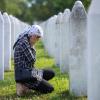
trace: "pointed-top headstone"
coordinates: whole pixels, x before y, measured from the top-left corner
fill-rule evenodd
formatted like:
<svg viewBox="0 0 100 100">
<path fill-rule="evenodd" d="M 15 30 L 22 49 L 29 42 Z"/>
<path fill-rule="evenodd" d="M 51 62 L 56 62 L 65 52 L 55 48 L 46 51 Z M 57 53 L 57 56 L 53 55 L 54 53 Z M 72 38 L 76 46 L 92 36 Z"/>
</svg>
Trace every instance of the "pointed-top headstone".
<svg viewBox="0 0 100 100">
<path fill-rule="evenodd" d="M 51 24 L 50 28 L 51 26 L 51 34 L 50 41 L 51 39 L 51 44 L 52 48 L 51 46 L 52 53 L 52 57 L 55 57 L 56 53 L 55 50 L 55 46 L 56 38 L 55 40 L 56 34 L 55 28 L 56 24 L 55 25 L 56 21 L 57 15 L 54 15 L 52 18 Z"/>
<path fill-rule="evenodd" d="M 80 1 L 76 1 L 74 6 L 72 10 L 72 12 L 70 16 L 70 38 L 69 36 L 70 42 L 69 41 L 70 45 L 70 65 L 69 69 L 70 85 L 70 91 L 77 96 L 86 96 L 87 94 L 87 33 L 86 35 L 87 27 L 87 19 L 86 19 L 87 17 L 84 7 Z"/>
<path fill-rule="evenodd" d="M 55 40 L 56 38 L 56 45 L 55 43 L 56 49 L 56 55 L 55 59 L 57 66 L 61 67 L 60 66 L 60 61 L 61 57 L 60 59 L 61 54 L 60 56 L 61 48 L 61 33 L 62 35 L 61 30 L 62 18 L 62 14 L 63 13 L 59 12 L 56 19 L 56 35 Z"/>
<path fill-rule="evenodd" d="M 86 20 L 86 12 L 84 7 L 81 1 L 76 1 L 74 5 L 72 10 L 71 17 L 73 17 L 74 20 L 74 18 L 77 19 L 84 19 L 85 18 Z"/>
<path fill-rule="evenodd" d="M 4 78 L 4 22 L 3 17 L 0 11 L 0 80 L 3 80 Z"/>
<path fill-rule="evenodd" d="M 70 13 L 70 9 L 65 9 L 63 14 L 69 14 Z"/>
<path fill-rule="evenodd" d="M 56 24 L 58 24 L 62 22 L 62 13 L 60 11 L 57 16 Z"/>
<path fill-rule="evenodd" d="M 11 58 L 15 57 L 13 55 L 13 47 L 15 40 L 15 35 L 14 37 L 15 33 L 15 23 L 12 15 L 9 16 L 11 23 Z"/>
<path fill-rule="evenodd" d="M 65 73 L 68 72 L 69 72 L 69 33 L 70 35 L 69 30 L 69 22 L 70 10 L 69 9 L 65 9 L 62 17 L 63 17 L 62 20 L 62 28 L 61 26 L 62 34 L 62 39 L 61 37 L 62 43 L 62 48 L 61 57 L 62 55 L 61 61 L 61 65 L 60 69 L 61 67 L 61 72 Z"/>
<path fill-rule="evenodd" d="M 3 13 L 4 23 L 4 70 L 8 71 L 9 69 L 10 71 L 10 67 L 11 53 L 11 24 L 10 19 L 7 13 L 5 13 L 7 12 Z"/>
</svg>

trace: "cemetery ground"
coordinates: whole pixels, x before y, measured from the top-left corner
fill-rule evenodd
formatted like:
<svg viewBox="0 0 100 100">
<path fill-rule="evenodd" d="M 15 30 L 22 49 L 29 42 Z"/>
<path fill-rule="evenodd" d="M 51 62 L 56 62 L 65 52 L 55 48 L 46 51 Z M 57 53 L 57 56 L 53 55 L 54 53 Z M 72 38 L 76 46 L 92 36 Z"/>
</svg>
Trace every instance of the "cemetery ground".
<svg viewBox="0 0 100 100">
<path fill-rule="evenodd" d="M 13 58 L 11 61 L 11 70 L 7 72 L 5 72 L 5 79 L 2 81 L 0 81 L 0 100 L 87 100 L 86 97 L 79 97 L 79 98 L 74 96 L 74 95 L 69 93 L 69 78 L 68 74 L 64 74 L 60 73 L 60 68 L 56 66 L 55 65 L 54 60 L 51 56 L 50 58 L 47 53 L 44 49 L 43 45 L 40 40 L 36 45 L 37 56 L 37 60 L 35 66 L 38 66 L 35 68 L 49 68 L 54 70 L 56 74 L 56 75 L 52 80 L 48 81 L 54 86 L 55 90 L 51 93 L 47 94 L 43 94 L 33 91 L 32 92 L 25 95 L 26 96 L 19 97 L 16 95 L 16 91 L 14 77 L 14 69 Z"/>
</svg>

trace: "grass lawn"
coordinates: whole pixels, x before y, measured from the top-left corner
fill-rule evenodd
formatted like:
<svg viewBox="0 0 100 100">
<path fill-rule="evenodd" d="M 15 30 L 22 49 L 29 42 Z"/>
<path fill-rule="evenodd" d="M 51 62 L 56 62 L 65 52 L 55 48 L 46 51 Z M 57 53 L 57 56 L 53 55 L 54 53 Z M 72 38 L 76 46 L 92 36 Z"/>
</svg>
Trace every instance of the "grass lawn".
<svg viewBox="0 0 100 100">
<path fill-rule="evenodd" d="M 67 74 L 61 74 L 59 68 L 60 67 L 55 66 L 54 59 L 48 56 L 47 52 L 45 51 L 44 50 L 43 44 L 39 41 L 36 45 L 37 55 L 37 60 L 35 65 L 36 67 L 41 69 L 42 68 L 50 68 L 54 70 L 56 74 L 56 75 L 52 80 L 48 81 L 54 86 L 55 90 L 54 92 L 47 94 L 41 94 L 34 91 L 30 93 L 25 95 L 26 96 L 20 97 L 16 96 L 16 91 L 14 77 L 13 66 L 14 68 L 13 59 L 11 61 L 11 71 L 7 72 L 5 72 L 5 79 L 2 81 L 0 81 L 0 100 L 88 100 L 85 98 L 77 98 L 70 94 L 69 93 L 69 78 Z"/>
</svg>

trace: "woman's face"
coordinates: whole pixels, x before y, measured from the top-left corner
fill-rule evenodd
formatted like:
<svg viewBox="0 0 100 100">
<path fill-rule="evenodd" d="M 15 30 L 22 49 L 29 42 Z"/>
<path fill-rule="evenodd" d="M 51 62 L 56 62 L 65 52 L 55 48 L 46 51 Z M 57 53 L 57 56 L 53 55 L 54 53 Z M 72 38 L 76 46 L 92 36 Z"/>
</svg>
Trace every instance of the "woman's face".
<svg viewBox="0 0 100 100">
<path fill-rule="evenodd" d="M 40 38 L 40 36 L 34 35 L 33 35 L 30 37 L 30 41 L 31 45 L 34 45 Z"/>
</svg>

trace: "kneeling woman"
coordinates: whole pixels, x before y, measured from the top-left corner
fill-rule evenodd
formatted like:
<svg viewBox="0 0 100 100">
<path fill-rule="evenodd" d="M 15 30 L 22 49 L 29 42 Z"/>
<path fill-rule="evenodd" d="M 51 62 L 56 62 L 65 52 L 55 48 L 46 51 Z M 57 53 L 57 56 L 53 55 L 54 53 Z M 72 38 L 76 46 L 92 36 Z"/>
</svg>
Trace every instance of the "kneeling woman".
<svg viewBox="0 0 100 100">
<path fill-rule="evenodd" d="M 15 68 L 14 66 L 15 73 L 15 77 L 16 85 L 17 95 L 21 96 L 25 93 L 32 89 L 38 91 L 42 93 L 49 93 L 53 91 L 54 90 L 53 86 L 49 83 L 48 84 L 48 80 L 52 79 L 55 75 L 55 74 L 52 70 L 44 69 L 40 70 L 35 68 L 34 65 L 34 64 L 36 60 L 36 51 L 34 47 L 34 45 L 43 35 L 43 31 L 41 27 L 37 25 L 32 25 L 31 27 L 24 32 L 20 34 L 17 40 L 14 45 L 14 62 Z"/>
</svg>

